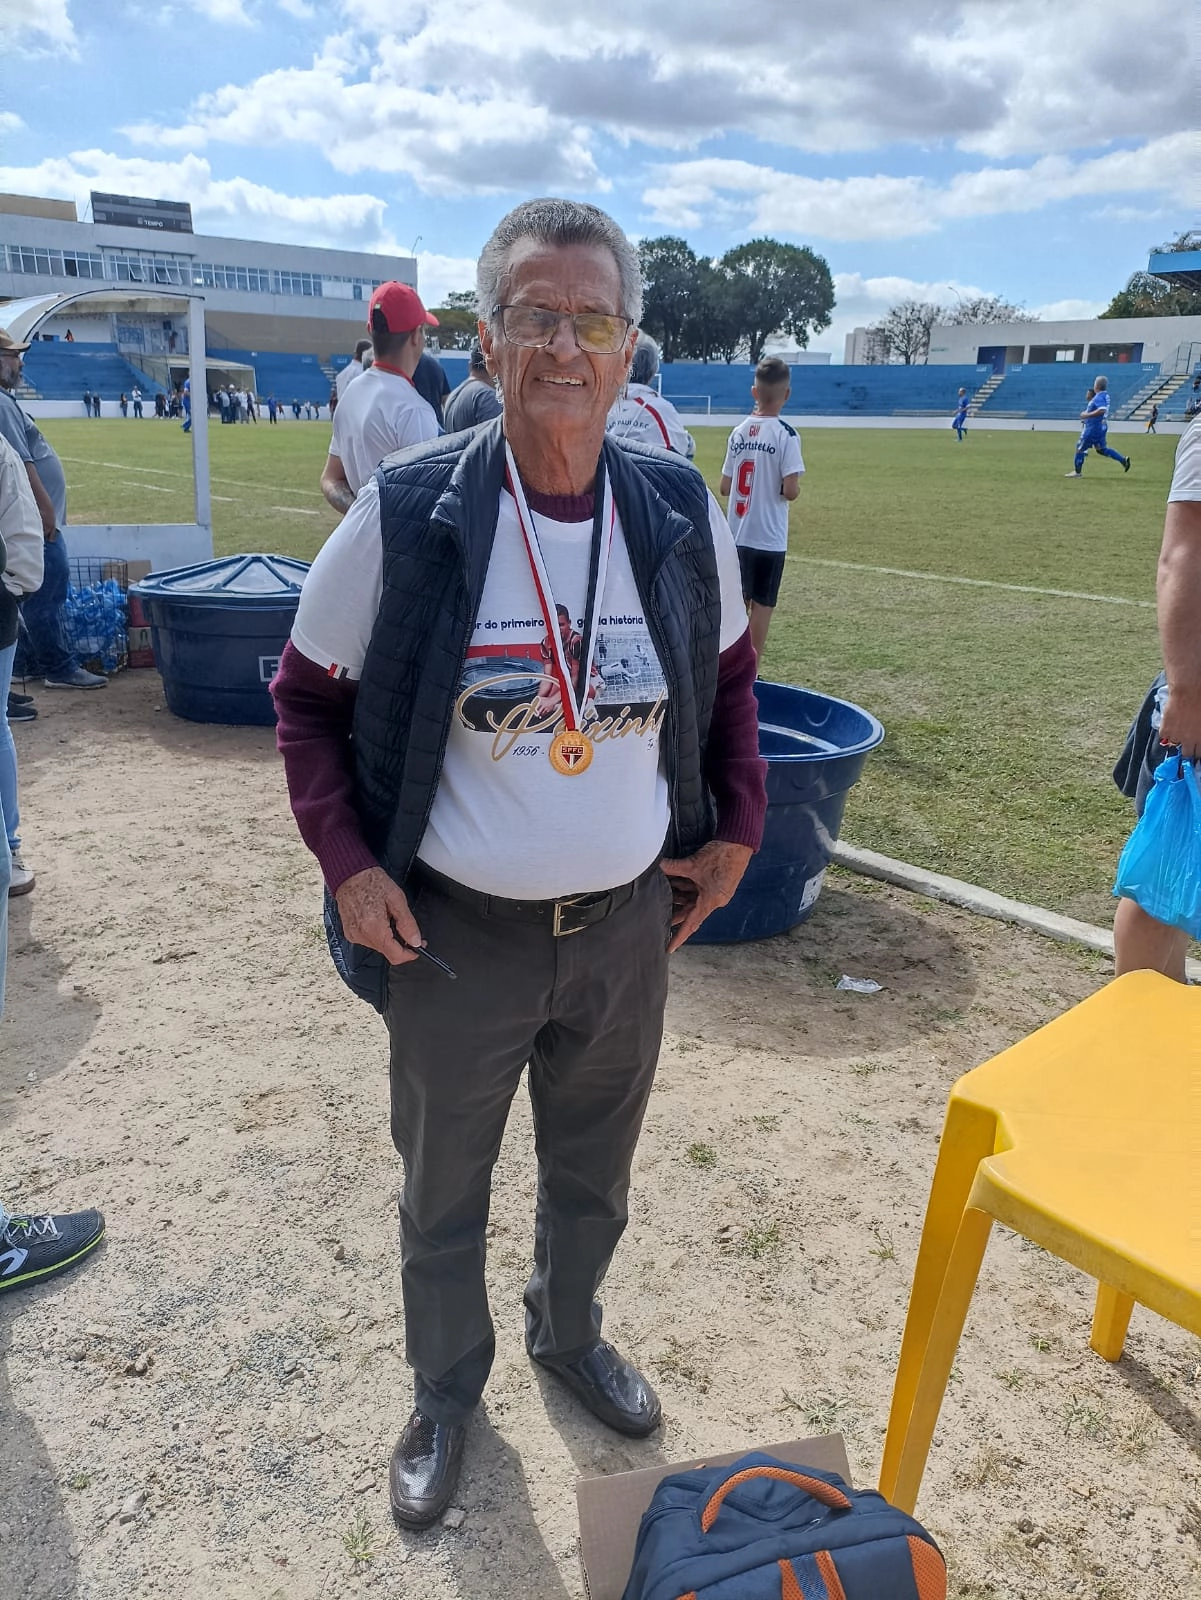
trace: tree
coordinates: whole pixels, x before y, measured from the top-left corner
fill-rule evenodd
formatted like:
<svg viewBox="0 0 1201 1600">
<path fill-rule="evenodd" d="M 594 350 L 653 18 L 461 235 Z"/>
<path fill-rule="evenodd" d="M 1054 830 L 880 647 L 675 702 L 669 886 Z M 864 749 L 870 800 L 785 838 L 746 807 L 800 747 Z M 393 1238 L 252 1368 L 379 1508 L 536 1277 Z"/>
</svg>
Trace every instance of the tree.
<svg viewBox="0 0 1201 1600">
<path fill-rule="evenodd" d="M 659 341 L 663 361 L 673 361 L 684 352 L 681 345 L 683 330 L 693 304 L 701 262 L 685 241 L 677 236 L 664 236 L 642 242 L 638 249 L 643 278 L 643 312 L 641 325 Z"/>
<path fill-rule="evenodd" d="M 1154 275 L 1141 271 L 1133 274 L 1124 289 L 1115 296 L 1106 310 L 1100 314 L 1102 318 L 1180 316 L 1201 315 L 1201 292 L 1171 283 Z"/>
<path fill-rule="evenodd" d="M 470 290 L 448 292 L 444 305 L 432 309 L 439 321 L 438 342 L 440 349 L 468 349 L 478 336 L 475 292 Z"/>
<path fill-rule="evenodd" d="M 762 237 L 728 251 L 716 265 L 728 275 L 741 319 L 742 334 L 749 341 L 749 360 L 757 364 L 769 335 L 781 332 L 791 335 L 802 348 L 807 347 L 810 330 L 818 331 L 829 326 L 835 301 L 833 282 L 826 261 L 806 247 L 791 246 Z"/>
<path fill-rule="evenodd" d="M 945 325 L 958 326 L 998 323 L 1033 323 L 1039 320 L 1037 316 L 1016 305 L 996 296 L 981 296 L 965 300 L 961 299 L 952 307 L 945 308 L 937 320 Z"/>
<path fill-rule="evenodd" d="M 741 316 L 730 276 L 714 263 L 702 260 L 698 263 L 678 344 L 678 355 L 706 362 L 717 359 L 732 361 L 743 341 Z"/>
<path fill-rule="evenodd" d="M 877 350 L 884 351 L 884 361 L 908 365 L 925 363 L 928 356 L 931 331 L 935 323 L 945 319 L 943 308 L 933 303 L 907 300 L 893 306 L 883 319 L 869 328 L 868 332 L 874 341 Z"/>
</svg>

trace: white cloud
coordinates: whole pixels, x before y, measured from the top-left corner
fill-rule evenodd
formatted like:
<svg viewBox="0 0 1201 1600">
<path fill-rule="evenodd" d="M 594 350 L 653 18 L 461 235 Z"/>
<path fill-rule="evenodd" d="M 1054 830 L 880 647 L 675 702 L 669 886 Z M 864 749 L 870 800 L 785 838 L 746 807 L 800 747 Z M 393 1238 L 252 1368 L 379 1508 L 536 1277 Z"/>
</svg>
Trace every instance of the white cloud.
<svg viewBox="0 0 1201 1600">
<path fill-rule="evenodd" d="M 1031 307 L 1031 312 L 1045 322 L 1092 319 L 1098 317 L 1110 302 L 1075 298 L 1068 298 Z"/>
<path fill-rule="evenodd" d="M 313 196 L 290 195 L 242 178 L 216 179 L 206 159 L 190 155 L 173 162 L 120 157 L 101 150 L 87 150 L 27 167 L 0 167 L 0 191 L 35 194 L 75 200 L 81 211 L 91 189 L 189 201 L 197 231 L 227 236 L 400 254 L 385 225 L 385 200 L 368 192 Z"/>
<path fill-rule="evenodd" d="M 309 66 L 285 68 L 201 95 L 177 125 L 140 124 L 127 131 L 137 141 L 193 151 L 215 141 L 320 149 L 340 172 L 401 172 L 425 192 L 452 195 L 555 188 L 601 189 L 599 140 L 684 151 L 723 135 L 747 134 L 795 150 L 829 153 L 889 146 L 958 147 L 996 161 L 1153 138 L 1191 124 L 1187 11 L 1174 0 L 1140 0 L 1139 24 L 1111 47 L 1112 29 L 1098 29 L 1093 0 L 928 0 L 919 17 L 890 0 L 845 0 L 836 8 L 801 7 L 792 0 L 763 0 L 764 25 L 751 27 L 727 0 L 609 0 L 603 8 L 565 7 L 560 0 L 340 0 L 341 33 L 331 36 Z M 912 182 L 862 178 L 864 210 L 913 211 Z M 820 178 L 806 179 L 805 204 L 822 218 L 827 197 Z M 231 21 L 243 0 L 191 0 Z M 310 10 L 309 0 L 276 0 L 297 15 Z"/>
<path fill-rule="evenodd" d="M 816 179 L 740 161 L 707 159 L 660 167 L 641 199 L 655 222 L 675 229 L 718 223 L 732 232 L 778 234 L 844 241 L 887 240 L 926 234 L 955 219 L 1038 211 L 1047 206 L 1079 198 L 1126 193 L 1160 194 L 1186 206 L 1195 180 L 1196 145 L 1194 135 L 1179 132 L 1132 150 L 1118 150 L 1086 161 L 1051 155 L 1025 167 L 990 167 L 959 173 L 942 185 L 925 178 L 886 176 Z"/>
<path fill-rule="evenodd" d="M 256 21 L 246 0 L 187 0 L 187 4 L 203 17 L 216 23 L 247 27 L 254 26 Z"/>
<path fill-rule="evenodd" d="M 0 49 L 32 54 L 53 53 L 76 55 L 77 40 L 68 9 L 68 0 L 6 0 L 0 7 Z"/>
<path fill-rule="evenodd" d="M 313 18 L 316 14 L 316 8 L 305 0 L 276 0 L 279 9 L 298 19 L 305 20 Z"/>
<path fill-rule="evenodd" d="M 5 111 L 0 111 L 0 135 L 17 132 L 25 127 L 25 123 L 19 115 L 13 112 Z"/>
<path fill-rule="evenodd" d="M 420 250 L 416 255 L 418 275 L 418 290 L 427 308 L 443 304 L 448 293 L 458 290 L 474 290 L 476 278 L 476 257 L 453 257 Z M 407 249 L 399 249 L 396 253 L 407 254 Z"/>
</svg>

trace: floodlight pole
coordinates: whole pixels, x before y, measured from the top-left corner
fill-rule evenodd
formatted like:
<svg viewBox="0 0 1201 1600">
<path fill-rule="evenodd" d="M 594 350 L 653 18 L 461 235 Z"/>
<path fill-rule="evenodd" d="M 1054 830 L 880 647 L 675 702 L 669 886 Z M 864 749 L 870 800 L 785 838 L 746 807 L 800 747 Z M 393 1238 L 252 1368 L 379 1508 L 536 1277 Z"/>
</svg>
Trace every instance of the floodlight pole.
<svg viewBox="0 0 1201 1600">
<path fill-rule="evenodd" d="M 211 551 L 212 529 L 208 420 L 207 374 L 204 305 L 203 296 L 191 296 L 188 303 L 190 393 L 191 397 L 191 431 L 195 500 L 195 520 L 208 535 Z"/>
</svg>

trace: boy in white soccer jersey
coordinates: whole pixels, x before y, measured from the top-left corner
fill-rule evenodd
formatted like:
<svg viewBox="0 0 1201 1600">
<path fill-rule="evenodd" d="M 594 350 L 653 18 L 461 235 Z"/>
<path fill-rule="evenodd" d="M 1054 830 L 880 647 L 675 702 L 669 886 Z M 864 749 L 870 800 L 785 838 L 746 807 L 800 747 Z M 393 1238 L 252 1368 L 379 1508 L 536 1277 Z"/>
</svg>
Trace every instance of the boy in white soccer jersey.
<svg viewBox="0 0 1201 1600">
<path fill-rule="evenodd" d="M 744 600 L 748 608 L 751 642 L 757 654 L 762 653 L 779 590 L 788 541 L 788 503 L 796 499 L 804 466 L 797 432 L 779 415 L 790 394 L 790 373 L 786 362 L 774 356 L 759 360 L 752 389 L 756 409 L 730 435 L 719 490 L 729 500 L 728 521 L 738 549 Z"/>
</svg>

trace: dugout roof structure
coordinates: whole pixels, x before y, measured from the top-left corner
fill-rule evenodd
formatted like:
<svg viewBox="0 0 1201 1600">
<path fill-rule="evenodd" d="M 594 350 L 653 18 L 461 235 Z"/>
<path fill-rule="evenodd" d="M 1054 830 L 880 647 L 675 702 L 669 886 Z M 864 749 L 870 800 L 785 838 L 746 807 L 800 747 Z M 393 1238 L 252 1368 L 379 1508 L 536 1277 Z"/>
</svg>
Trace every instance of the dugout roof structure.
<svg viewBox="0 0 1201 1600">
<path fill-rule="evenodd" d="M 31 342 L 42 323 L 68 305 L 83 302 L 96 309 L 178 313 L 185 306 L 189 329 L 189 352 L 176 363 L 189 369 L 192 392 L 206 398 L 192 408 L 191 436 L 194 479 L 194 522 L 175 524 L 69 524 L 70 548 L 75 555 L 105 557 L 129 561 L 148 560 L 153 571 L 197 563 L 213 558 L 207 399 L 207 378 L 197 379 L 197 373 L 207 373 L 205 338 L 204 296 L 183 290 L 171 292 L 116 289 L 110 286 L 34 296 L 0 305 L 0 324 L 16 342 Z M 219 358 L 210 365 L 217 370 L 226 370 Z"/>
</svg>

